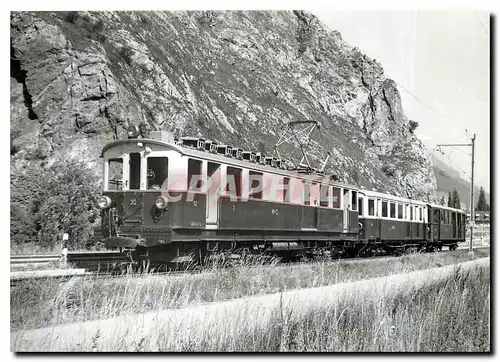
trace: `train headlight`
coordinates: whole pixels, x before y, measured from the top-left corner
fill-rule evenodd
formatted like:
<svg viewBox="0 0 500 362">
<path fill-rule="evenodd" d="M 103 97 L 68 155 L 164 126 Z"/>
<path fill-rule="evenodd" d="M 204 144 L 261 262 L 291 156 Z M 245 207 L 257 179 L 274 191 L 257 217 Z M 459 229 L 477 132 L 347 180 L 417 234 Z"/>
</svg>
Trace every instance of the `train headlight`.
<svg viewBox="0 0 500 362">
<path fill-rule="evenodd" d="M 128 138 L 138 138 L 139 134 L 139 129 L 138 127 L 134 125 L 130 125 L 127 130 Z"/>
<path fill-rule="evenodd" d="M 168 204 L 168 200 L 163 196 L 159 196 L 156 198 L 155 205 L 158 208 L 156 209 L 162 210 L 166 209 L 166 208 Z"/>
<path fill-rule="evenodd" d="M 97 203 L 98 207 L 102 209 L 106 209 L 110 207 L 112 202 L 112 200 L 107 196 L 99 196 L 97 199 Z"/>
</svg>

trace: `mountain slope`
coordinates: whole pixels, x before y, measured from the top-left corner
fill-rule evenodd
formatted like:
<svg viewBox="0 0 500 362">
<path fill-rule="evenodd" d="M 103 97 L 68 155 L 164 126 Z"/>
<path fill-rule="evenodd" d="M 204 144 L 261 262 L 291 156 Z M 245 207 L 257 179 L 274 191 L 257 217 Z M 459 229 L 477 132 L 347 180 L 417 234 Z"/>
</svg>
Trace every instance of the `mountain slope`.
<svg viewBox="0 0 500 362">
<path fill-rule="evenodd" d="M 447 202 L 448 193 L 455 188 L 459 193 L 461 202 L 468 209 L 470 205 L 470 182 L 463 179 L 458 171 L 449 166 L 438 158 L 432 155 L 432 161 L 434 165 L 434 172 L 437 182 L 437 188 L 439 197 L 444 196 Z M 477 205 L 479 195 L 480 187 L 476 185 L 474 188 L 474 204 Z M 486 201 L 490 206 L 490 193 L 485 192 Z"/>
<path fill-rule="evenodd" d="M 183 12 L 78 12 L 11 13 L 11 149 L 12 173 L 25 172 L 36 163 L 46 167 L 58 156 L 79 158 L 94 162 L 99 173 L 99 152 L 105 142 L 125 136 L 126 127 L 144 120 L 154 129 L 169 130 L 178 135 L 197 135 L 245 148 L 270 153 L 285 123 L 298 120 L 315 120 L 321 122 L 324 133 L 312 140 L 313 160 L 317 163 L 329 152 L 333 154 L 326 169 L 346 181 L 364 187 L 411 197 L 436 201 L 436 181 L 426 149 L 410 130 L 409 123 L 403 112 L 396 84 L 385 76 L 379 63 L 345 43 L 338 32 L 325 29 L 312 14 L 300 11 L 217 12 L 207 11 Z M 290 144 L 287 151 L 295 158 L 299 155 L 297 145 Z"/>
</svg>

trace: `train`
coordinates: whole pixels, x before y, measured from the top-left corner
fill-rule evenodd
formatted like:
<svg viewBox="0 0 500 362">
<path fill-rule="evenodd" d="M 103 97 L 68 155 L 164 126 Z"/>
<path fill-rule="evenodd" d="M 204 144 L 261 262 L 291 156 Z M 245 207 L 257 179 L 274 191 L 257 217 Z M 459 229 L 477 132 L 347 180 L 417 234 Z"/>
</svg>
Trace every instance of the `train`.
<svg viewBox="0 0 500 362">
<path fill-rule="evenodd" d="M 307 172 L 287 167 L 281 159 L 195 137 L 174 137 L 171 133 L 162 131 L 143 131 L 141 127 L 133 125 L 127 131 L 128 137 L 106 144 L 102 150 L 103 168 L 103 193 L 95 200 L 101 211 L 101 225 L 95 229 L 95 239 L 110 249 L 118 249 L 135 261 L 177 265 L 185 263 L 200 262 L 214 255 L 223 254 L 238 258 L 248 254 L 275 255 L 283 259 L 354 256 L 375 253 L 400 254 L 409 250 L 432 251 L 447 247 L 451 250 L 456 249 L 459 242 L 465 241 L 465 213 L 461 210 L 435 204 L 367 190 L 351 185 L 323 172 Z"/>
</svg>

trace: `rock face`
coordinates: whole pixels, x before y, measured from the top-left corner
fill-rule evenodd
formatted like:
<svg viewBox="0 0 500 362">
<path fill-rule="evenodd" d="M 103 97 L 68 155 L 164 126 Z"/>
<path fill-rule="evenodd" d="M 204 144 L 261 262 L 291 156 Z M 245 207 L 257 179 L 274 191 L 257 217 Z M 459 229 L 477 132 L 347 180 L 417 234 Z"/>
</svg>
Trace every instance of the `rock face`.
<svg viewBox="0 0 500 362">
<path fill-rule="evenodd" d="M 344 42 L 338 32 L 325 29 L 312 14 L 300 11 L 181 12 L 98 12 L 11 13 L 11 150 L 12 172 L 22 172 L 35 163 L 47 165 L 58 155 L 83 158 L 98 165 L 100 149 L 106 142 L 125 136 L 128 125 L 146 121 L 152 129 L 170 131 L 178 135 L 196 135 L 248 149 L 269 153 L 287 121 L 314 120 L 322 123 L 322 133 L 311 141 L 313 162 L 319 163 L 330 151 L 332 155 L 326 169 L 352 184 L 414 198 L 436 200 L 436 182 L 431 163 L 423 145 L 410 130 L 409 121 L 404 114 L 396 84 L 385 76 L 381 65 Z M 290 144 L 287 151 L 293 156 L 299 156 L 297 145 Z"/>
</svg>

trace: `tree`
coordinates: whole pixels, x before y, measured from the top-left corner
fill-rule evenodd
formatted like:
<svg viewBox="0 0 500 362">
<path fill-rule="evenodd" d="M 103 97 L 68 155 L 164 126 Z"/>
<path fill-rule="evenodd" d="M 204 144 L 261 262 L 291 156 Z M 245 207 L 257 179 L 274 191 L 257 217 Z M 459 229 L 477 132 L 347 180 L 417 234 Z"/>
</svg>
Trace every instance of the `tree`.
<svg viewBox="0 0 500 362">
<path fill-rule="evenodd" d="M 452 204 L 454 208 L 459 209 L 461 208 L 461 204 L 460 197 L 458 192 L 454 187 L 452 197 Z"/>
<path fill-rule="evenodd" d="M 454 203 L 453 200 L 453 196 L 452 191 L 449 191 L 448 196 L 447 206 L 449 207 L 453 207 Z"/>
<path fill-rule="evenodd" d="M 419 123 L 415 121 L 411 120 L 409 122 L 409 129 L 411 133 L 413 133 L 419 125 Z"/>
<path fill-rule="evenodd" d="M 40 209 L 40 215 L 43 220 L 40 231 L 40 241 L 46 245 L 57 245 L 61 240 L 63 233 L 69 233 L 69 249 L 74 249 L 91 246 L 94 225 L 99 213 L 94 201 L 99 192 L 99 181 L 92 169 L 86 162 L 73 159 L 69 160 L 61 159 L 55 161 L 51 168 L 47 172 L 49 177 L 46 187 L 44 201 Z"/>
<path fill-rule="evenodd" d="M 446 205 L 444 196 L 443 195 L 440 201 L 440 205 L 446 206 L 444 205 Z"/>
<path fill-rule="evenodd" d="M 484 188 L 482 187 L 480 187 L 479 197 L 478 202 L 476 208 L 477 211 L 489 211 L 489 206 L 486 201 Z"/>
</svg>

